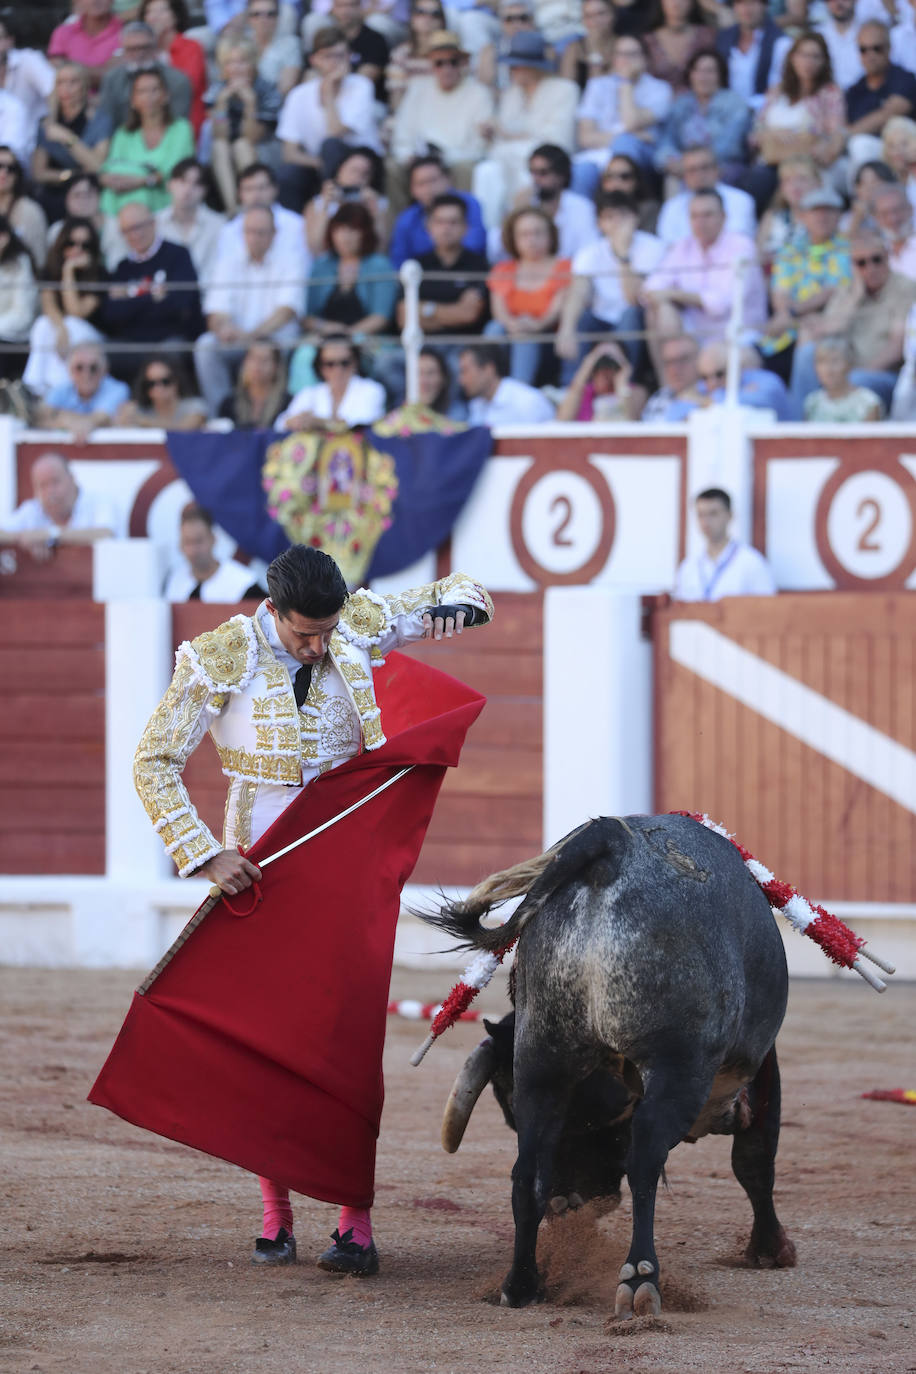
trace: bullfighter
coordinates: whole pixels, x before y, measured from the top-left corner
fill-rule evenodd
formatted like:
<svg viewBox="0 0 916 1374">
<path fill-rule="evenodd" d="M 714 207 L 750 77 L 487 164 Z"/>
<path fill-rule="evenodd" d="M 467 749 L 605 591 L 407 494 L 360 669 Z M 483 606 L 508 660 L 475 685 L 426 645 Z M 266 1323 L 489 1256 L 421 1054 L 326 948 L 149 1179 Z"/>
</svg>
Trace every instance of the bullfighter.
<svg viewBox="0 0 916 1374">
<path fill-rule="evenodd" d="M 180 646 L 172 682 L 144 731 L 136 755 L 134 772 L 137 791 L 181 876 L 206 876 L 225 894 L 239 894 L 260 878 L 259 869 L 242 854 L 313 780 L 364 750 L 378 749 L 386 742 L 372 678 L 390 648 L 419 639 L 442 639 L 490 621 L 494 607 L 485 589 L 460 572 L 393 597 L 362 590 L 350 594 L 335 560 L 317 549 L 296 544 L 273 561 L 267 571 L 268 596 L 251 617 L 240 615 Z M 224 835 L 219 842 L 196 812 L 181 776 L 187 760 L 209 730 L 228 782 Z M 331 1246 L 317 1260 L 321 1269 L 364 1277 L 379 1270 L 369 1209 L 343 1206 Z M 295 1263 L 296 1251 L 289 1191 L 262 1176 L 263 1234 L 257 1240 L 252 1262 L 271 1265 Z"/>
</svg>

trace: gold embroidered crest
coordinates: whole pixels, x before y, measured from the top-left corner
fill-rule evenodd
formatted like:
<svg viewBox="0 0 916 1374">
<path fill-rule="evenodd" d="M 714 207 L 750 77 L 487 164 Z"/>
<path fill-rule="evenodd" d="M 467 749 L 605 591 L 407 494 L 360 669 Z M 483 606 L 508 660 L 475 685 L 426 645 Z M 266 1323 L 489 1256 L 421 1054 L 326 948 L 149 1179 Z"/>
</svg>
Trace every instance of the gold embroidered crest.
<svg viewBox="0 0 916 1374">
<path fill-rule="evenodd" d="M 242 624 L 237 621 L 229 621 L 198 636 L 190 644 L 206 676 L 218 687 L 224 688 L 238 685 L 249 666 L 250 640 Z"/>
<path fill-rule="evenodd" d="M 391 524 L 391 507 L 399 489 L 393 459 L 371 448 L 365 439 L 354 433 L 330 435 L 295 433 L 269 447 L 262 474 L 262 484 L 266 493 L 268 513 L 278 521 L 291 541 L 321 548 L 337 561 L 349 586 L 359 584 L 380 536 Z"/>
<path fill-rule="evenodd" d="M 381 599 L 365 593 L 359 592 L 351 595 L 346 602 L 340 618 L 359 636 L 370 642 L 377 639 L 390 626 L 390 618 L 385 605 Z"/>
</svg>

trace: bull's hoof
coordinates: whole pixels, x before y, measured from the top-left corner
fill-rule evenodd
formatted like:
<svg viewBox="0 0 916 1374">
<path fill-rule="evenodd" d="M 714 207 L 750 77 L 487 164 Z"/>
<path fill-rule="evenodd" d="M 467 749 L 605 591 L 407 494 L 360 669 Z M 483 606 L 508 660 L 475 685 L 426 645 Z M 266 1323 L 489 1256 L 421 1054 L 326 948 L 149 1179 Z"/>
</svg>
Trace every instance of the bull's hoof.
<svg viewBox="0 0 916 1374">
<path fill-rule="evenodd" d="M 535 1272 L 533 1276 L 527 1276 L 523 1278 L 515 1278 L 510 1271 L 503 1285 L 500 1296 L 500 1305 L 505 1307 L 520 1308 L 542 1301 L 544 1295 L 539 1273 Z"/>
<path fill-rule="evenodd" d="M 767 1268 L 774 1267 L 782 1268 L 795 1267 L 797 1260 L 796 1247 L 783 1228 L 779 1226 L 770 1236 L 763 1238 L 758 1235 L 755 1227 L 744 1255 L 747 1266 Z"/>
<path fill-rule="evenodd" d="M 659 1291 L 653 1283 L 645 1282 L 637 1290 L 633 1299 L 633 1311 L 635 1316 L 658 1316 L 661 1311 L 661 1299 Z"/>
<path fill-rule="evenodd" d="M 650 1280 L 657 1280 L 657 1270 L 649 1260 L 643 1260 L 636 1267 L 627 1261 L 619 1271 L 619 1283 L 615 1297 L 615 1319 L 624 1320 L 634 1317 L 657 1316 L 661 1313 L 661 1297 L 656 1282 Z"/>
</svg>

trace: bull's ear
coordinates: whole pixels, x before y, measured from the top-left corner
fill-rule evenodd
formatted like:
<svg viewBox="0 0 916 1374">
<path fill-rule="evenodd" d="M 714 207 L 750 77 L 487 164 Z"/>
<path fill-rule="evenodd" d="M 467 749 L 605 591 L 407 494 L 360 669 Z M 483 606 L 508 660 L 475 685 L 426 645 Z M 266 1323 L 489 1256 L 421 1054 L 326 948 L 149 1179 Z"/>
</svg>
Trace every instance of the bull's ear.
<svg viewBox="0 0 916 1374">
<path fill-rule="evenodd" d="M 474 1106 L 492 1076 L 495 1057 L 495 1049 L 492 1039 L 485 1039 L 470 1055 L 456 1078 L 444 1111 L 441 1138 L 445 1152 L 453 1153 L 458 1149 Z"/>
<path fill-rule="evenodd" d="M 515 1012 L 513 1011 L 507 1014 L 498 1022 L 485 1018 L 483 1023 L 494 1042 L 500 1051 L 512 1053 L 514 1043 Z"/>
</svg>

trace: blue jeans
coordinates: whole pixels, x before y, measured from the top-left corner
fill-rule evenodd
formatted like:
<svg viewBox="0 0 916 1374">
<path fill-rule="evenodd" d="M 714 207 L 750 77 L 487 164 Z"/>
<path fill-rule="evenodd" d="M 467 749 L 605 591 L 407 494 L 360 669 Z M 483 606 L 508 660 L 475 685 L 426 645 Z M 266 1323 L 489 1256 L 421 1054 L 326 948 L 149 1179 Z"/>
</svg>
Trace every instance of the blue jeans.
<svg viewBox="0 0 916 1374">
<path fill-rule="evenodd" d="M 628 306 L 614 324 L 595 315 L 589 310 L 584 311 L 577 322 L 577 332 L 582 333 L 604 333 L 610 338 L 614 338 L 617 331 L 627 333 L 645 330 L 645 316 L 641 306 Z M 619 339 L 619 343 L 635 374 L 645 362 L 645 338 Z M 599 340 L 591 339 L 580 342 L 576 360 L 563 360 L 561 372 L 562 385 L 569 385 L 578 367 L 588 352 L 595 347 Z"/>
<path fill-rule="evenodd" d="M 550 346 L 540 343 L 513 339 L 509 347 L 510 355 L 510 375 L 515 379 L 533 386 L 545 356 L 550 358 L 552 351 Z M 497 320 L 490 320 L 483 331 L 486 336 L 506 337 L 506 330 Z"/>
<path fill-rule="evenodd" d="M 814 367 L 815 343 L 796 345 L 793 361 L 790 390 L 793 402 L 799 415 L 804 415 L 804 399 L 821 386 Z M 897 376 L 897 372 L 869 370 L 863 367 L 850 370 L 849 379 L 853 386 L 867 387 L 876 393 L 889 411 Z"/>
</svg>

